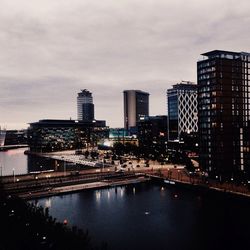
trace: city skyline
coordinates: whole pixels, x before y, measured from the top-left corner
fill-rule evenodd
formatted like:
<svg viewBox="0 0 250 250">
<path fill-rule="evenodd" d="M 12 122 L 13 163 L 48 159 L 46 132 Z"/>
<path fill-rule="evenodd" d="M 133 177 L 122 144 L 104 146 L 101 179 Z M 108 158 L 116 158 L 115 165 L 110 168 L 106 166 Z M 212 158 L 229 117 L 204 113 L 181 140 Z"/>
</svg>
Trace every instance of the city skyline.
<svg viewBox="0 0 250 250">
<path fill-rule="evenodd" d="M 150 93 L 150 115 L 166 115 L 165 98 L 166 90 L 181 80 L 188 80 L 196 82 L 196 63 L 202 53 L 216 49 L 232 51 L 249 51 L 249 39 L 244 29 L 250 24 L 249 15 L 250 3 L 246 1 L 230 2 L 223 0 L 219 2 L 213 1 L 204 1 L 200 2 L 193 0 L 187 5 L 185 1 L 128 1 L 87 1 L 74 0 L 69 3 L 60 1 L 34 1 L 27 3 L 23 1 L 2 1 L 0 13 L 1 28 L 0 45 L 1 58 L 0 79 L 1 90 L 0 95 L 0 125 L 11 129 L 27 128 L 27 123 L 46 118 L 61 119 L 77 118 L 75 95 L 81 89 L 87 88 L 92 92 L 95 100 L 96 119 L 105 119 L 110 127 L 123 127 L 123 111 L 122 90 L 127 89 L 140 89 Z"/>
</svg>

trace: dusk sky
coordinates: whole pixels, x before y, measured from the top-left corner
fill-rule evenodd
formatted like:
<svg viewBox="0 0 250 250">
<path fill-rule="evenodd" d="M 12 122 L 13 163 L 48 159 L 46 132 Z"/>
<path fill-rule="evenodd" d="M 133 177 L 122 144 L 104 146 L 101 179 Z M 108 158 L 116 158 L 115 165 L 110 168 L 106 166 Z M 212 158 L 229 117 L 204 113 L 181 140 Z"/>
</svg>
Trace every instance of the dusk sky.
<svg viewBox="0 0 250 250">
<path fill-rule="evenodd" d="M 41 119 L 76 119 L 76 96 L 79 91 L 86 88 L 93 93 L 95 108 L 96 119 L 106 119 L 109 126 L 114 127 L 123 127 L 123 89 L 138 89 L 150 92 L 150 115 L 166 115 L 166 89 L 172 85 L 183 80 L 196 81 L 196 63 L 201 53 L 216 49 L 250 52 L 250 0 L 101 0 L 0 0 L 0 125 L 11 129 L 28 127 L 27 123 L 37 121 Z"/>
</svg>

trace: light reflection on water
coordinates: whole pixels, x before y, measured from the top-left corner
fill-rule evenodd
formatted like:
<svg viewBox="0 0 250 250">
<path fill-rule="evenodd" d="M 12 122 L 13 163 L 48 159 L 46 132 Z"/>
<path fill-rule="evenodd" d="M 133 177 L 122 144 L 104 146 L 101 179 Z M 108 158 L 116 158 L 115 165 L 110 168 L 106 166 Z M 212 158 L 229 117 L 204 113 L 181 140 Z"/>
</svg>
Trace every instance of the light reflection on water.
<svg viewBox="0 0 250 250">
<path fill-rule="evenodd" d="M 153 249 L 161 250 L 170 249 L 213 249 L 214 244 L 221 249 L 225 249 L 224 243 L 226 238 L 230 238 L 233 247 L 240 240 L 244 245 L 248 240 L 249 228 L 250 220 L 249 216 L 250 204 L 239 200 L 234 200 L 220 196 L 212 196 L 201 194 L 196 194 L 189 191 L 149 184 L 138 184 L 134 185 L 96 190 L 86 190 L 82 192 L 59 196 L 39 200 L 39 205 L 50 206 L 50 213 L 60 221 L 67 219 L 70 225 L 75 225 L 84 229 L 88 229 L 93 241 L 99 243 L 103 241 L 107 241 L 109 250 L 142 249 L 146 250 Z M 230 246 L 226 249 L 231 249 Z"/>
<path fill-rule="evenodd" d="M 51 206 L 51 201 L 52 201 L 51 197 L 47 198 L 45 201 L 45 206 L 44 204 L 45 208 L 50 208 Z"/>
</svg>

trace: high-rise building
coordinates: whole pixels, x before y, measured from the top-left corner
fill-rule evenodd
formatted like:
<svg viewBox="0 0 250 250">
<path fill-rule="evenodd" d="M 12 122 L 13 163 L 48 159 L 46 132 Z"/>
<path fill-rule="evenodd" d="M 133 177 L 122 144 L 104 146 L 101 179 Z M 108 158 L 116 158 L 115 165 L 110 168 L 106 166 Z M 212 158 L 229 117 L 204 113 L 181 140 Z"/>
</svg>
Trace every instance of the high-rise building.
<svg viewBox="0 0 250 250">
<path fill-rule="evenodd" d="M 78 93 L 77 100 L 77 114 L 78 120 L 85 121 L 93 121 L 94 119 L 94 107 L 92 93 L 85 89 Z"/>
<path fill-rule="evenodd" d="M 215 50 L 202 54 L 203 59 L 197 62 L 198 84 L 198 116 L 200 160 L 200 164 L 203 169 L 208 172 L 210 176 L 219 179 L 236 180 L 234 179 L 249 180 L 250 176 L 250 74 L 250 54 L 243 52 L 238 53 L 226 51 Z"/>
<path fill-rule="evenodd" d="M 141 117 L 144 117 L 149 115 L 149 93 L 138 90 L 126 90 L 123 92 L 124 96 L 124 128 L 132 133 L 137 131 L 137 127 L 138 123 L 139 122 Z"/>
<path fill-rule="evenodd" d="M 197 100 L 197 85 L 193 83 L 189 82 L 182 81 L 181 83 L 175 84 L 172 88 L 167 90 L 167 97 L 168 119 L 168 139 L 171 141 L 175 140 L 180 141 L 182 133 L 190 134 L 188 133 L 198 132 L 198 120 L 197 113 L 198 115 Z"/>
</svg>

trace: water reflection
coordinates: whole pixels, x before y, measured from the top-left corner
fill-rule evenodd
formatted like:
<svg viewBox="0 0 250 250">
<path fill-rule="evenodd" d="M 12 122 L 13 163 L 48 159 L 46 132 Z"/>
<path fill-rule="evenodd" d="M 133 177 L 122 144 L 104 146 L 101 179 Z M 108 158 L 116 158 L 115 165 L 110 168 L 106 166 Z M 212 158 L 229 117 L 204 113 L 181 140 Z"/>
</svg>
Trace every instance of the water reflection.
<svg viewBox="0 0 250 250">
<path fill-rule="evenodd" d="M 21 149 L 16 149 L 5 151 L 1 151 L 0 154 L 0 161 L 1 171 L 1 175 L 5 176 L 8 175 L 13 175 L 13 167 L 15 170 L 15 175 L 24 174 L 28 173 L 27 172 L 27 157 L 28 156 L 24 155 L 24 151 L 28 149 L 27 148 L 23 148 Z"/>
<path fill-rule="evenodd" d="M 124 188 L 120 188 L 120 193 L 121 199 L 124 195 Z"/>
<path fill-rule="evenodd" d="M 101 192 L 99 191 L 95 191 L 96 202 L 97 201 L 99 203 L 101 199 Z"/>
<path fill-rule="evenodd" d="M 161 186 L 146 184 L 140 184 L 133 186 L 119 187 L 97 190 L 88 190 L 78 193 L 38 200 L 41 206 L 50 206 L 49 212 L 62 222 L 66 217 L 72 225 L 76 225 L 84 229 L 88 228 L 91 236 L 95 242 L 108 241 L 108 249 L 112 250 L 139 249 L 149 250 L 154 249 L 160 250 L 173 249 L 214 249 L 212 245 L 219 245 L 223 249 L 233 249 L 223 247 L 227 238 L 233 241 L 234 249 L 239 249 L 236 247 L 238 240 L 246 244 L 248 240 L 250 218 L 249 215 L 250 204 L 240 200 L 234 200 L 225 196 L 202 194 L 198 195 L 185 190 L 178 190 Z"/>
<path fill-rule="evenodd" d="M 45 208 L 50 208 L 51 206 L 51 200 L 52 202 L 51 197 L 47 198 L 45 201 L 45 206 L 44 204 Z"/>
<path fill-rule="evenodd" d="M 17 175 L 26 174 L 32 172 L 44 171 L 51 170 L 55 170 L 56 168 L 60 171 L 63 171 L 63 162 L 58 162 L 54 160 L 48 158 L 35 156 L 33 155 L 27 155 L 23 153 L 29 148 L 23 148 L 21 149 L 14 149 L 6 151 L 1 151 L 0 154 L 0 174 L 4 176 L 11 175 L 13 175 L 13 168 L 16 176 Z"/>
</svg>

